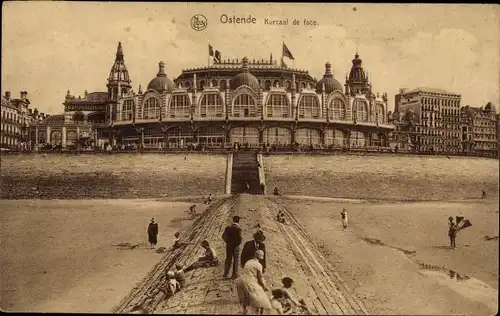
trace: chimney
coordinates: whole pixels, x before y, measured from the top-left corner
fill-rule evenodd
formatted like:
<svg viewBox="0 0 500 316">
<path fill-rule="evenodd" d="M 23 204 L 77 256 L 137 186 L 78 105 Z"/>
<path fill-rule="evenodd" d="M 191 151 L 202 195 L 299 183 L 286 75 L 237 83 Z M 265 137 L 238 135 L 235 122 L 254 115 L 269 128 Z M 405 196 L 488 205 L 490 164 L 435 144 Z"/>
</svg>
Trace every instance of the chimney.
<svg viewBox="0 0 500 316">
<path fill-rule="evenodd" d="M 39 113 L 37 108 L 34 108 L 33 112 L 35 116 L 39 114 L 37 113 Z"/>
<path fill-rule="evenodd" d="M 10 100 L 11 95 L 10 91 L 5 91 L 5 98 L 8 100 Z"/>
<path fill-rule="evenodd" d="M 32 109 L 28 109 L 29 114 L 32 115 Z"/>
</svg>

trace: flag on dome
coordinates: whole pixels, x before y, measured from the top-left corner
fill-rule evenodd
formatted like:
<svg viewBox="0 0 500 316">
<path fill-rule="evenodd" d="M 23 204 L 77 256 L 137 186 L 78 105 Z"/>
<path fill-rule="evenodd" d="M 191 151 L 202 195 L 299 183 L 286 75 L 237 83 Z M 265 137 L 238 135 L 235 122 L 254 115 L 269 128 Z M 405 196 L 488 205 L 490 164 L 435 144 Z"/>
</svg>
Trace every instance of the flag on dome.
<svg viewBox="0 0 500 316">
<path fill-rule="evenodd" d="M 281 67 L 284 68 L 288 68 L 286 64 L 283 59 L 282 57 L 281 60 Z"/>
<path fill-rule="evenodd" d="M 214 52 L 213 48 L 209 43 L 209 56 L 214 57 Z"/>
<path fill-rule="evenodd" d="M 283 54 L 282 52 L 283 57 L 288 57 L 290 59 L 294 60 L 294 58 L 292 54 L 288 48 L 287 47 L 285 43 L 283 41 Z"/>
<path fill-rule="evenodd" d="M 217 63 L 221 63 L 221 55 L 219 51 L 217 50 L 215 50 L 214 62 L 215 61 Z"/>
</svg>

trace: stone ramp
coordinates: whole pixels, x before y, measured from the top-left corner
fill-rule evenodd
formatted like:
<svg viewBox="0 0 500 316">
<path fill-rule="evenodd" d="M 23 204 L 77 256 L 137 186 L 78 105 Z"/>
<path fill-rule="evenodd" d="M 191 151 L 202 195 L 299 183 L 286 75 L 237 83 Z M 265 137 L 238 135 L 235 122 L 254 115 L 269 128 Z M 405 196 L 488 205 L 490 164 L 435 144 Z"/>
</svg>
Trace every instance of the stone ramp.
<svg viewBox="0 0 500 316">
<path fill-rule="evenodd" d="M 219 202 L 206 211 L 202 218 L 197 221 L 185 236 L 185 240 L 190 239 L 193 243 L 165 256 L 160 263 L 156 265 L 140 285 L 125 298 L 115 312 L 120 313 L 127 313 L 136 305 L 142 305 L 149 313 L 174 314 L 237 314 L 241 312 L 234 282 L 222 278 L 224 266 L 225 252 L 224 243 L 221 238 L 224 227 L 230 223 L 232 216 L 237 215 L 242 217 L 240 224 L 243 230 L 244 242 L 252 239 L 252 235 L 258 228 L 258 222 L 266 237 L 267 269 L 265 279 L 270 289 L 281 288 L 281 278 L 288 276 L 294 279 L 294 290 L 298 298 L 304 298 L 313 314 L 368 314 L 363 305 L 349 290 L 338 275 L 319 252 L 311 240 L 291 215 L 287 213 L 288 226 L 274 220 L 278 206 L 261 196 L 249 195 L 240 195 Z M 186 274 L 186 287 L 167 300 L 161 292 L 153 298 L 144 297 L 147 290 L 155 288 L 163 282 L 161 278 L 166 269 L 178 262 L 184 263 L 194 259 L 199 253 L 199 243 L 204 239 L 208 239 L 218 255 L 220 264 L 218 267 L 199 269 Z"/>
</svg>

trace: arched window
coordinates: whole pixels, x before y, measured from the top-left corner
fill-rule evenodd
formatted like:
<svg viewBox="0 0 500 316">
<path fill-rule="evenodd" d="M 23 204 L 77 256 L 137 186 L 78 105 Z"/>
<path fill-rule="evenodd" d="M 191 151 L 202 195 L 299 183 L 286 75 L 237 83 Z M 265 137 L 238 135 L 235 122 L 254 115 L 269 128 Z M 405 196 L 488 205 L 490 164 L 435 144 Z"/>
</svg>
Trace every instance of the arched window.
<svg viewBox="0 0 500 316">
<path fill-rule="evenodd" d="M 269 127 L 264 130 L 263 135 L 263 143 L 270 144 L 270 145 L 274 144 L 279 145 L 286 145 L 291 143 L 292 135 L 291 131 L 289 129 L 280 127 Z"/>
<path fill-rule="evenodd" d="M 351 142 L 353 147 L 364 147 L 366 143 L 366 141 L 364 133 L 359 131 L 352 131 L 351 134 Z"/>
<path fill-rule="evenodd" d="M 337 129 L 332 129 L 330 128 L 325 130 L 325 145 L 344 146 L 348 145 L 347 144 L 347 139 L 346 134 L 344 131 Z"/>
<path fill-rule="evenodd" d="M 159 119 L 160 115 L 160 104 L 159 100 L 153 97 L 151 97 L 147 99 L 144 105 L 143 114 L 143 119 Z"/>
<path fill-rule="evenodd" d="M 300 99 L 298 107 L 298 117 L 301 118 L 306 118 L 304 119 L 311 118 L 316 119 L 320 118 L 320 106 L 316 95 L 307 94 L 301 96 Z"/>
<path fill-rule="evenodd" d="M 356 112 L 356 117 L 357 121 L 368 121 L 368 116 L 367 105 L 365 101 L 361 100 L 354 100 L 354 108 Z"/>
<path fill-rule="evenodd" d="M 266 109 L 267 117 L 281 117 L 286 118 L 291 117 L 291 112 L 290 105 L 287 98 L 285 94 L 272 94 L 268 96 Z"/>
<path fill-rule="evenodd" d="M 346 118 L 346 108 L 345 104 L 341 99 L 337 98 L 335 98 L 330 102 L 329 117 L 330 119 L 345 120 Z"/>
<path fill-rule="evenodd" d="M 190 118 L 190 105 L 189 98 L 187 94 L 175 94 L 172 98 L 169 105 L 169 112 L 168 114 L 170 118 Z"/>
<path fill-rule="evenodd" d="M 122 120 L 125 121 L 131 121 L 133 117 L 133 100 L 125 100 L 122 107 Z"/>
<path fill-rule="evenodd" d="M 84 122 L 84 114 L 80 112 L 73 114 L 73 121 L 76 123 L 80 123 Z"/>
<path fill-rule="evenodd" d="M 78 139 L 77 132 L 73 130 L 69 130 L 71 131 L 67 131 L 66 136 L 66 145 L 68 146 L 72 146 L 76 145 L 77 137 Z"/>
<path fill-rule="evenodd" d="M 315 129 L 301 128 L 296 130 L 295 141 L 301 145 L 308 145 L 306 146 L 315 145 L 320 145 L 321 143 L 321 139 L 319 131 Z"/>
<path fill-rule="evenodd" d="M 208 93 L 203 95 L 200 103 L 199 114 L 201 118 L 210 117 L 223 117 L 223 101 L 221 96 L 217 93 Z"/>
<path fill-rule="evenodd" d="M 254 98 L 250 95 L 246 94 L 240 94 L 235 100 L 233 106 L 233 110 L 232 115 L 235 117 L 256 117 L 256 102 Z"/>
<path fill-rule="evenodd" d="M 51 144 L 54 145 L 61 145 L 62 143 L 62 132 L 58 130 L 54 131 L 52 131 L 50 136 Z"/>
<path fill-rule="evenodd" d="M 378 123 L 383 123 L 385 122 L 384 107 L 383 105 L 379 103 L 379 104 L 376 105 L 376 112 L 378 117 L 377 119 Z"/>
</svg>

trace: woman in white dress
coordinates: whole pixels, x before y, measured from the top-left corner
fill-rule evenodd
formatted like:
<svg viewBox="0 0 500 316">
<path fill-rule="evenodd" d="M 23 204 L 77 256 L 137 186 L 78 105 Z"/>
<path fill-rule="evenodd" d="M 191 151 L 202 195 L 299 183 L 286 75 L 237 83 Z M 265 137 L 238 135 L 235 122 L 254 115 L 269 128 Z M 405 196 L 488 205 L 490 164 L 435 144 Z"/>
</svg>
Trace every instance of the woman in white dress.
<svg viewBox="0 0 500 316">
<path fill-rule="evenodd" d="M 343 209 L 341 213 L 343 228 L 344 230 L 347 229 L 348 223 L 348 218 L 347 213 L 345 209 Z"/>
<path fill-rule="evenodd" d="M 263 278 L 263 268 L 259 260 L 263 260 L 264 256 L 264 252 L 261 250 L 257 250 L 253 259 L 248 260 L 245 264 L 240 276 L 236 280 L 237 291 L 240 303 L 243 309 L 243 314 L 248 314 L 248 306 L 255 308 L 257 314 L 263 314 L 264 309 L 270 310 L 272 308 L 270 300 L 266 293 L 267 289 L 266 284 Z"/>
</svg>

